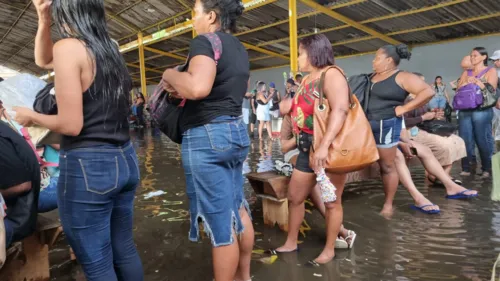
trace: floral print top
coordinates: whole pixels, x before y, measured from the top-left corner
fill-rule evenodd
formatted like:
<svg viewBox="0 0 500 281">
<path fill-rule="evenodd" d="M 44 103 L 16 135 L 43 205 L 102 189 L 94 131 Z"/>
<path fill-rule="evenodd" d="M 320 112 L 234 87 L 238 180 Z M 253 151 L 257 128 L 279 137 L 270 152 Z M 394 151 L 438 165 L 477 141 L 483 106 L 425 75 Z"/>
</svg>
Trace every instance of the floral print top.
<svg viewBox="0 0 500 281">
<path fill-rule="evenodd" d="M 293 99 L 291 115 L 295 134 L 302 132 L 309 134 L 313 134 L 314 122 L 313 124 L 314 112 L 314 107 L 315 99 L 319 98 L 319 93 L 318 89 L 320 78 L 315 79 L 312 81 L 307 83 L 308 79 L 306 77 L 298 89 Z"/>
</svg>

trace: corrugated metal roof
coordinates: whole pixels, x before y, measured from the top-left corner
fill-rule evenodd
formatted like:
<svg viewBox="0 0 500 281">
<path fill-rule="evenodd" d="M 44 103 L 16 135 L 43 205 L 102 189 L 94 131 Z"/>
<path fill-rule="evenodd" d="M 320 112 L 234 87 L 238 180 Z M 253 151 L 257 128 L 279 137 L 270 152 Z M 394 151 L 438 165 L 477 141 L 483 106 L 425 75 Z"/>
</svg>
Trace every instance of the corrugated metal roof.
<svg viewBox="0 0 500 281">
<path fill-rule="evenodd" d="M 500 0 L 338 0 L 334 1 L 322 0 L 320 2 L 336 12 L 375 30 L 407 44 L 423 44 L 476 35 L 500 32 Z M 137 39 L 137 31 L 141 30 L 147 35 L 185 21 L 192 17 L 189 9 L 195 0 L 104 0 L 109 18 L 108 22 L 110 35 L 124 44 Z M 36 12 L 30 0 L 0 0 L 0 63 L 14 69 L 39 74 L 45 73 L 34 64 L 33 49 L 33 41 L 37 27 Z M 238 32 L 245 32 L 238 38 L 243 42 L 258 46 L 265 50 L 288 56 L 289 44 L 288 0 L 264 0 L 272 3 L 245 12 L 238 23 Z M 299 37 L 316 32 L 324 33 L 331 41 L 336 55 L 348 55 L 373 51 L 387 43 L 339 20 L 317 12 L 298 0 L 297 4 Z M 178 36 L 156 43 L 148 47 L 187 57 L 191 31 Z M 156 70 L 146 72 L 149 78 L 157 77 L 163 68 L 183 61 L 146 51 L 146 68 Z M 248 50 L 252 69 L 286 64 L 286 60 L 252 50 Z M 128 64 L 138 64 L 138 54 L 136 50 L 123 54 Z M 135 78 L 139 69 L 134 67 L 128 67 Z M 265 29 L 260 27 L 270 24 L 275 24 Z M 260 30 L 251 32 L 255 28 Z M 54 37 L 57 41 L 57 32 Z"/>
</svg>

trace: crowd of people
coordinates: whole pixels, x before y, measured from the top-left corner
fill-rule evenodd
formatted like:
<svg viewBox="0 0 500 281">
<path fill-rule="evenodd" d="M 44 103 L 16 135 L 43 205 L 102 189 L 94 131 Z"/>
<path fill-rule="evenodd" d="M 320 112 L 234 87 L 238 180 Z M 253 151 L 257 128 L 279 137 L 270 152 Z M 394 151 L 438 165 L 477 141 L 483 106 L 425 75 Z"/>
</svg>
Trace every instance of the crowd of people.
<svg viewBox="0 0 500 281">
<path fill-rule="evenodd" d="M 185 69 L 166 69 L 162 77 L 162 85 L 172 99 L 185 100 L 177 126 L 182 134 L 181 150 L 191 222 L 189 236 L 192 241 L 200 241 L 200 221 L 211 240 L 215 281 L 251 281 L 250 263 L 254 241 L 254 233 L 249 207 L 243 192 L 243 168 L 251 142 L 248 129 L 253 133 L 258 120 L 258 138 L 262 140 L 264 127 L 272 140 L 271 119 L 284 118 L 281 130 L 281 148 L 294 168 L 288 189 L 289 230 L 285 244 L 269 252 L 276 254 L 297 251 L 299 229 L 304 217 L 304 202 L 309 196 L 326 221 L 326 242 L 323 251 L 309 263 L 317 267 L 329 262 L 335 257 L 335 248 L 352 248 L 357 234 L 343 227 L 342 195 L 348 173 L 327 173 L 337 200 L 326 201 L 318 179 L 329 158 L 329 149 L 343 128 L 352 106 L 348 79 L 336 64 L 331 43 L 324 34 L 316 34 L 302 38 L 299 43 L 298 64 L 305 77 L 298 75 L 286 81 L 286 93 L 280 95 L 274 82 L 257 81 L 251 91 L 248 53 L 235 35 L 236 23 L 244 8 L 240 0 L 197 0 L 194 5 L 193 26 L 198 36 L 191 41 Z M 144 281 L 143 266 L 132 236 L 134 199 L 140 180 L 140 164 L 130 140 L 129 119 L 131 110 L 135 113 L 139 126 L 144 126 L 143 112 L 146 101 L 141 93 L 131 102 L 132 83 L 124 60 L 115 42 L 109 37 L 103 0 L 61 1 L 34 0 L 39 19 L 35 45 L 35 58 L 38 66 L 55 72 L 55 89 L 58 111 L 54 114 L 43 114 L 27 108 L 15 107 L 16 115 L 11 118 L 0 108 L 0 146 L 0 206 L 5 198 L 6 217 L 0 216 L 0 261 L 5 258 L 5 248 L 33 233 L 38 212 L 58 209 L 66 238 L 89 281 Z M 415 200 L 412 208 L 428 214 L 440 213 L 439 207 L 428 200 L 415 186 L 407 164 L 410 158 L 419 158 L 431 183 L 444 186 L 447 199 L 469 199 L 477 196 L 478 192 L 464 187 L 462 182 L 451 175 L 452 163 L 462 161 L 462 177 L 474 173 L 475 147 L 479 150 L 482 179 L 490 178 L 492 171 L 491 159 L 494 151 L 493 118 L 500 103 L 458 110 L 459 135 L 430 132 L 424 125 L 435 120 L 445 123 L 452 98 L 440 76 L 429 85 L 421 74 L 399 70 L 400 61 L 412 57 L 407 45 L 386 45 L 377 50 L 372 66 L 371 85 L 365 113 L 372 134 L 363 137 L 373 139 L 379 154 L 378 166 L 385 193 L 381 214 L 389 218 L 393 212 L 393 201 L 400 181 Z M 497 95 L 500 64 L 500 50 L 490 58 L 485 48 L 474 48 L 463 61 L 464 72 L 454 84 L 457 90 L 472 84 L 474 95 L 493 96 Z M 19 130 L 34 124 L 62 135 L 61 143 L 44 146 L 43 163 Z M 321 141 L 314 145 L 316 99 L 326 100 L 329 110 L 328 123 Z M 63 38 L 53 43 L 51 31 L 53 23 Z M 220 41 L 223 52 L 215 51 L 210 38 Z M 46 168 L 45 162 L 56 164 Z M 494 67 L 487 66 L 492 59 Z"/>
</svg>

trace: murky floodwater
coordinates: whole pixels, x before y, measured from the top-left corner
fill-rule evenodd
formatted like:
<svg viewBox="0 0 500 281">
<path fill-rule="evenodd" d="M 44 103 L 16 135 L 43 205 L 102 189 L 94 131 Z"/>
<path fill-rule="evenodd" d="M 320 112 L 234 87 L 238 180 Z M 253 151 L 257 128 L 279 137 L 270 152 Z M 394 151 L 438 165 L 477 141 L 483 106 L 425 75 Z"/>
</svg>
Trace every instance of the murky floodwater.
<svg viewBox="0 0 500 281">
<path fill-rule="evenodd" d="M 469 201 L 445 200 L 443 189 L 426 187 L 424 172 L 421 167 L 413 167 L 412 174 L 416 185 L 432 202 L 439 205 L 442 211 L 440 215 L 426 215 L 409 209 L 413 201 L 401 186 L 395 201 L 397 209 L 392 220 L 387 220 L 378 215 L 384 199 L 383 189 L 380 180 L 349 185 L 344 194 L 344 212 L 345 226 L 356 231 L 358 235 L 353 250 L 337 250 L 334 262 L 320 268 L 306 267 L 306 262 L 319 254 L 325 241 L 324 222 L 318 212 L 312 210 L 310 206 L 301 230 L 301 244 L 299 253 L 282 255 L 272 264 L 265 263 L 266 257 L 260 250 L 278 246 L 285 241 L 285 234 L 278 229 L 263 226 L 261 206 L 247 182 L 245 188 L 252 210 L 257 234 L 252 272 L 254 281 L 363 280 L 489 280 L 493 263 L 500 250 L 500 204 L 491 202 L 489 196 L 492 185 L 490 181 L 469 180 L 465 186 L 480 190 L 479 199 Z M 189 225 L 188 209 L 179 147 L 158 134 L 145 131 L 134 133 L 134 140 L 141 165 L 142 185 L 137 194 L 135 224 L 135 239 L 144 264 L 146 281 L 212 281 L 211 256 L 209 240 L 198 243 L 189 242 L 187 236 Z M 245 172 L 271 170 L 274 160 L 281 158 L 278 142 L 253 141 Z M 68 260 L 67 246 L 63 238 L 51 252 L 52 280 L 83 280 Z"/>
</svg>

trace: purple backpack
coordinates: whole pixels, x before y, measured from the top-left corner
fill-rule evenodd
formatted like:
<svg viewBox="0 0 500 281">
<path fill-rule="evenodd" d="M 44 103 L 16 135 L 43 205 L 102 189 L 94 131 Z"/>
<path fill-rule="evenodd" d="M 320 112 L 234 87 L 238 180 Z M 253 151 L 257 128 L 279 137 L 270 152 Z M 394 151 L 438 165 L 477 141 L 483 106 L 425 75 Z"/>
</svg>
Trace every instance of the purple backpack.
<svg viewBox="0 0 500 281">
<path fill-rule="evenodd" d="M 456 110 L 464 110 L 475 109 L 479 107 L 483 104 L 484 100 L 483 101 L 483 96 L 480 87 L 473 83 L 469 83 L 457 89 L 456 94 L 453 101 L 453 108 Z M 474 77 L 478 79 L 483 76 L 487 72 L 488 72 L 490 68 L 487 68 Z M 472 70 L 468 70 L 468 77 L 472 77 Z"/>
</svg>

